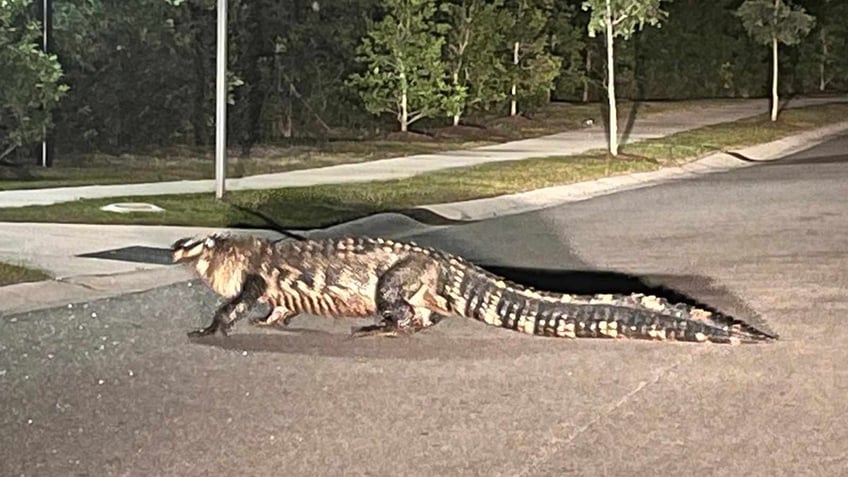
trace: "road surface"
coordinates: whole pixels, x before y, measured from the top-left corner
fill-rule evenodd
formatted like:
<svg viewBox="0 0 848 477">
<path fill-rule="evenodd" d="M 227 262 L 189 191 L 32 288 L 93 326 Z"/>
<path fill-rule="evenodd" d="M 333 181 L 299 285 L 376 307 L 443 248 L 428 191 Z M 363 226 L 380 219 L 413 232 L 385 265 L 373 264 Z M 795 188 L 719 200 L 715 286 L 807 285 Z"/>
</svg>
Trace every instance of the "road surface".
<svg viewBox="0 0 848 477">
<path fill-rule="evenodd" d="M 783 339 L 770 345 L 732 346 L 537 338 L 456 318 L 408 339 L 347 339 L 351 322 L 296 318 L 290 331 L 261 330 L 242 323 L 229 338 L 190 344 L 184 332 L 205 323 L 218 301 L 198 283 L 183 283 L 142 293 L 2 318 L 0 325 L 0 475 L 177 476 L 214 475 L 479 475 L 492 476 L 715 475 L 719 476 L 840 475 L 848 468 L 848 297 L 848 138 L 844 137 L 786 160 L 607 196 L 542 211 L 464 225 L 416 231 L 415 238 L 554 287 L 615 288 L 642 281 L 661 284 L 724 309 L 765 320 Z"/>
</svg>

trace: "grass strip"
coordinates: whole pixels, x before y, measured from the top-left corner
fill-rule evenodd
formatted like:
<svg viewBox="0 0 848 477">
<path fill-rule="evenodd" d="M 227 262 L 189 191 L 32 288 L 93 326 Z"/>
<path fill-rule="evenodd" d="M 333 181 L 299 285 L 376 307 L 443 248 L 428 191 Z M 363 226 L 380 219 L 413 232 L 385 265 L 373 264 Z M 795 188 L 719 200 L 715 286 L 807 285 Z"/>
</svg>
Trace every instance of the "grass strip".
<svg viewBox="0 0 848 477">
<path fill-rule="evenodd" d="M 50 279 L 50 276 L 38 270 L 28 268 L 23 266 L 0 262 L 0 286 L 4 286 L 18 283 L 40 281 Z"/>
</svg>

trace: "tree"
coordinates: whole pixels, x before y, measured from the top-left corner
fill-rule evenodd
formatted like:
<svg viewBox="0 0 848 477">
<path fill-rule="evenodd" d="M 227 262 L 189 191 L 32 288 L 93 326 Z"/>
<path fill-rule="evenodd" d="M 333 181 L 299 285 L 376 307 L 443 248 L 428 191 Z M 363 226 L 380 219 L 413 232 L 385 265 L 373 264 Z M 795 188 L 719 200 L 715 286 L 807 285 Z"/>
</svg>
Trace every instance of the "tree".
<svg viewBox="0 0 848 477">
<path fill-rule="evenodd" d="M 373 114 L 388 112 L 396 113 L 401 132 L 406 132 L 410 124 L 424 117 L 432 116 L 445 109 L 446 102 L 450 100 L 448 86 L 445 81 L 446 67 L 440 56 L 444 39 L 441 35 L 445 25 L 435 22 L 433 18 L 436 9 L 434 0 L 387 0 L 386 5 L 388 12 L 382 20 L 372 26 L 358 49 L 357 61 L 367 65 L 367 71 L 361 74 L 357 73 L 351 76 L 351 84 L 358 88 L 367 110 Z"/>
<path fill-rule="evenodd" d="M 488 2 L 484 0 L 460 0 L 444 4 L 450 26 L 445 45 L 445 57 L 449 67 L 450 85 L 453 91 L 452 101 L 447 104 L 448 112 L 453 118 L 453 124 L 458 126 L 462 114 L 469 108 L 474 107 L 485 110 L 502 101 L 506 95 L 503 86 L 506 73 L 506 65 L 498 55 L 498 45 L 505 43 L 503 29 L 512 22 L 509 13 L 503 9 L 503 0 Z"/>
<path fill-rule="evenodd" d="M 803 8 L 791 6 L 782 0 L 747 0 L 738 8 L 737 13 L 749 35 L 757 42 L 766 45 L 771 44 L 772 50 L 772 98 L 771 121 L 776 121 L 778 113 L 778 44 L 783 43 L 787 45 L 797 44 L 807 35 L 814 25 L 815 19 L 806 13 Z"/>
<path fill-rule="evenodd" d="M 69 88 L 60 82 L 62 69 L 55 55 L 47 55 L 39 48 L 40 28 L 38 23 L 28 17 L 26 11 L 32 0 L 2 0 L 0 4 L 0 72 L 0 124 L 0 162 L 20 146 L 43 139 L 45 131 L 52 125 L 51 113 Z"/>
<path fill-rule="evenodd" d="M 131 2 L 96 0 L 64 0 L 54 2 L 56 50 L 68 81 L 73 87 L 57 111 L 56 121 L 62 125 L 55 135 L 57 146 L 65 151 L 94 149 L 117 153 L 144 146 L 168 144 L 176 140 L 194 139 L 196 145 L 206 144 L 213 136 L 214 112 L 215 0 L 138 0 Z M 229 0 L 234 8 L 237 0 Z"/>
<path fill-rule="evenodd" d="M 518 101 L 525 101 L 529 103 L 547 101 L 554 81 L 560 73 L 562 59 L 548 50 L 549 36 L 546 30 L 546 19 L 551 15 L 554 1 L 550 0 L 512 0 L 506 6 L 514 20 L 507 38 L 511 47 L 511 61 L 507 70 L 511 82 L 510 93 L 510 116 L 518 115 Z"/>
<path fill-rule="evenodd" d="M 554 90 L 557 99 L 575 96 L 579 91 L 586 95 L 585 103 L 588 99 L 589 72 L 591 68 L 591 57 L 584 32 L 585 26 L 578 23 L 576 16 L 577 7 L 566 2 L 555 2 L 551 13 L 548 17 L 546 29 L 549 36 L 549 47 L 551 52 L 562 60 L 559 73 L 554 83 Z"/>
<path fill-rule="evenodd" d="M 848 24 L 844 21 L 848 13 L 848 3 L 843 0 L 806 0 L 802 4 L 806 11 L 816 19 L 811 37 L 815 38 L 815 42 L 807 42 L 799 48 L 798 56 L 800 61 L 792 63 L 803 73 L 813 70 L 817 73 L 815 79 L 805 77 L 810 83 L 814 82 L 820 92 L 827 90 L 834 82 L 839 83 L 839 79 L 848 77 Z"/>
<path fill-rule="evenodd" d="M 645 23 L 654 26 L 659 26 L 661 21 L 668 14 L 659 8 L 662 0 L 585 0 L 582 5 L 583 10 L 591 10 L 591 15 L 588 27 L 589 36 L 594 37 L 599 30 L 605 32 L 607 57 L 607 93 L 609 105 L 609 133 L 610 137 L 609 146 L 610 153 L 615 157 L 618 153 L 617 122 L 617 115 L 615 95 L 614 52 L 614 39 L 617 35 L 627 41 L 637 29 L 641 30 Z"/>
<path fill-rule="evenodd" d="M 768 82 L 768 59 L 766 53 L 749 38 L 734 12 L 741 2 L 737 0 L 714 0 L 710 2 L 699 0 L 677 0 L 667 5 L 668 17 L 660 29 L 654 28 L 646 29 L 638 35 L 637 80 L 642 99 L 675 99 L 729 97 L 744 97 L 767 94 Z M 621 58 L 623 52 L 617 51 L 617 57 Z M 804 71 L 813 71 L 811 67 Z"/>
<path fill-rule="evenodd" d="M 378 0 L 347 0 L 343 2 L 314 2 L 310 0 L 253 0 L 244 2 L 241 10 L 234 15 L 231 29 L 232 55 L 238 57 L 236 63 L 237 73 L 245 82 L 237 91 L 230 128 L 246 153 L 254 143 L 322 134 L 331 131 L 333 126 L 371 117 L 362 107 L 362 102 L 346 83 L 346 79 L 356 69 L 356 48 L 366 31 L 366 19 L 377 13 Z"/>
</svg>

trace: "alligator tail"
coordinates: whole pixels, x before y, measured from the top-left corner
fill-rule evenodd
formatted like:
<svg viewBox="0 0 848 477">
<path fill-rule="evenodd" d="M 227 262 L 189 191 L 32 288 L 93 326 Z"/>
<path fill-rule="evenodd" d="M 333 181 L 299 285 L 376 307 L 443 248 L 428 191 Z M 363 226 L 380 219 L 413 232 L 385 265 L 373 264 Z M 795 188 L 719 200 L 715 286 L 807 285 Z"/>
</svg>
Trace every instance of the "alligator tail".
<svg viewBox="0 0 848 477">
<path fill-rule="evenodd" d="M 669 310 L 660 310 L 599 302 L 590 304 L 554 303 L 541 303 L 536 315 L 500 321 L 502 326 L 536 335 L 578 338 L 620 338 L 719 343 L 758 343 L 773 340 L 777 337 L 721 315 L 680 303 Z M 631 298 L 657 299 L 655 297 L 623 296 L 613 296 L 616 301 Z"/>
<path fill-rule="evenodd" d="M 506 281 L 475 266 L 460 271 L 449 288 L 447 295 L 452 297 L 452 310 L 461 316 L 479 320 L 488 324 L 534 335 L 576 338 L 614 338 L 723 343 L 761 343 L 778 339 L 777 335 L 716 311 L 684 303 L 671 304 L 664 298 L 641 294 L 577 295 L 543 292 Z"/>
</svg>

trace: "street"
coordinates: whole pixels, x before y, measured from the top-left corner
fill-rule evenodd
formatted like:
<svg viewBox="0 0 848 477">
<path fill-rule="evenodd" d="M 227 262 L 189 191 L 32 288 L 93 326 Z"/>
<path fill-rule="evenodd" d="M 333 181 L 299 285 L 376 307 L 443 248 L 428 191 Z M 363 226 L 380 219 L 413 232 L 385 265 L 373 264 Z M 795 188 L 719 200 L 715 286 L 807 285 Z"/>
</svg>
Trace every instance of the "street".
<svg viewBox="0 0 848 477">
<path fill-rule="evenodd" d="M 666 287 L 739 316 L 763 321 L 782 338 L 768 345 L 728 346 L 530 337 L 468 320 L 451 319 L 409 338 L 347 338 L 354 321 L 296 317 L 289 330 L 266 330 L 241 322 L 229 337 L 190 342 L 184 333 L 206 323 L 220 300 L 196 281 L 113 298 L 0 318 L 0 474 L 13 476 L 384 475 L 586 476 L 649 475 L 841 475 L 848 467 L 848 327 L 845 319 L 848 303 L 848 135 L 779 161 L 600 197 L 540 211 L 467 224 L 395 231 L 395 235 L 454 252 L 509 273 L 535 275 L 552 288 L 583 287 L 597 292 L 640 281 Z"/>
</svg>

